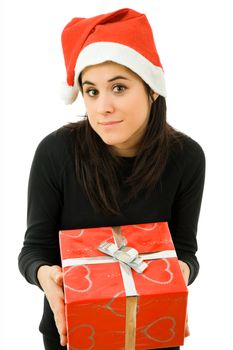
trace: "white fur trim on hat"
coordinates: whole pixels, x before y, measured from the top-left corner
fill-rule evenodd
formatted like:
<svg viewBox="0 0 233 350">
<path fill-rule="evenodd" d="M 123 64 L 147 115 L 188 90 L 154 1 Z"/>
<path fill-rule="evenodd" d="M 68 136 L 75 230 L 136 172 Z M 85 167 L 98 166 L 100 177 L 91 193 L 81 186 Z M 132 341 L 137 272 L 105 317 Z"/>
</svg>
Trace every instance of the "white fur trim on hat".
<svg viewBox="0 0 233 350">
<path fill-rule="evenodd" d="M 82 70 L 88 66 L 97 64 L 102 63 L 106 61 L 112 61 L 127 67 L 140 76 L 151 88 L 155 92 L 162 96 L 166 97 L 166 91 L 164 75 L 162 68 L 154 65 L 151 61 L 146 58 L 137 51 L 127 46 L 118 43 L 110 42 L 97 42 L 91 44 L 87 46 L 81 51 L 76 63 L 75 72 L 75 81 L 78 85 L 78 78 Z"/>
<path fill-rule="evenodd" d="M 60 93 L 61 97 L 63 100 L 65 104 L 72 104 L 76 99 L 78 95 L 79 90 L 77 85 L 76 84 L 73 86 L 69 86 L 66 82 L 62 82 L 60 88 Z"/>
</svg>

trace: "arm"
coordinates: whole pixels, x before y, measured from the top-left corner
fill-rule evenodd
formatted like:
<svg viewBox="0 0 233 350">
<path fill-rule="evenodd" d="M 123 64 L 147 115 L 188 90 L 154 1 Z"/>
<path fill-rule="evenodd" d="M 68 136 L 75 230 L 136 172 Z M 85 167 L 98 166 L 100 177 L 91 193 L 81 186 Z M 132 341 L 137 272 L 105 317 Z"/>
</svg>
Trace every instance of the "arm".
<svg viewBox="0 0 233 350">
<path fill-rule="evenodd" d="M 23 247 L 19 256 L 19 269 L 28 282 L 40 286 L 37 279 L 37 271 L 40 266 L 57 264 L 60 260 L 59 253 L 59 243 L 58 239 L 59 225 L 59 220 L 62 202 L 60 182 L 59 175 L 61 171 L 53 156 L 53 135 L 44 139 L 37 148 L 32 164 L 30 174 L 28 188 L 28 201 L 27 224 L 27 230 L 25 236 Z"/>
<path fill-rule="evenodd" d="M 197 276 L 199 269 L 199 264 L 196 257 L 197 245 L 196 235 L 203 191 L 205 172 L 205 156 L 200 146 L 195 142 L 189 139 L 184 146 L 181 159 L 178 161 L 183 165 L 180 169 L 181 173 L 181 179 L 180 184 L 174 199 L 169 226 L 177 253 L 179 260 L 187 264 L 190 270 L 189 275 L 187 267 L 185 269 L 185 278 L 187 279 L 188 274 L 188 284 L 191 284 Z"/>
<path fill-rule="evenodd" d="M 62 286 L 62 274 L 60 264 L 59 241 L 58 237 L 60 217 L 62 205 L 62 174 L 65 162 L 54 133 L 44 139 L 37 148 L 33 161 L 29 178 L 28 193 L 28 204 L 27 227 L 23 247 L 19 256 L 19 269 L 28 282 L 39 286 L 44 292 L 54 314 L 56 325 L 60 334 L 62 346 L 66 344 L 65 314 L 64 309 L 64 298 Z"/>
<path fill-rule="evenodd" d="M 197 246 L 197 242 L 196 238 L 198 221 L 200 210 L 204 184 L 205 172 L 205 156 L 200 146 L 196 143 L 189 140 L 188 149 L 183 154 L 182 161 L 183 167 L 181 170 L 181 181 L 172 206 L 171 220 L 169 225 L 179 260 L 180 267 L 185 281 L 186 285 L 191 284 L 195 279 L 199 270 L 199 264 L 196 256 Z M 186 318 L 185 337 L 189 336 L 190 334 L 188 323 L 188 314 Z"/>
</svg>

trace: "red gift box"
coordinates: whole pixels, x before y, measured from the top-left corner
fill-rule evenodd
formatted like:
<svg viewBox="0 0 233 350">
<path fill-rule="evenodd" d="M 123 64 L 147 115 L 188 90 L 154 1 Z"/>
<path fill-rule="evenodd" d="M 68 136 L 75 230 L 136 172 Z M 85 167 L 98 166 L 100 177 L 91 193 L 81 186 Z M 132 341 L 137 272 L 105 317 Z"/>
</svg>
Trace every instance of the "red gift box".
<svg viewBox="0 0 233 350">
<path fill-rule="evenodd" d="M 133 225 L 127 225 L 116 228 L 110 227 L 92 228 L 60 231 L 60 245 L 63 271 L 64 275 L 64 285 L 68 339 L 68 350 L 89 350 L 93 349 L 110 350 L 140 350 L 178 346 L 183 345 L 188 291 L 182 275 L 167 222 Z M 126 246 L 136 249 L 147 266 L 143 273 L 138 273 L 125 263 L 98 250 L 102 242 L 112 243 L 118 249 L 123 241 Z"/>
</svg>

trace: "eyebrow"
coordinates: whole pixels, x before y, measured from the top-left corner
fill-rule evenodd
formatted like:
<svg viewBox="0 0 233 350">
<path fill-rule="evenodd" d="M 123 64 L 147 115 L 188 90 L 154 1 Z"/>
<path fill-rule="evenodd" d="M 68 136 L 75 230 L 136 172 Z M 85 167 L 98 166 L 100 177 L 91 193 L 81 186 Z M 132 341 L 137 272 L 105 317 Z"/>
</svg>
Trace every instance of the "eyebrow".
<svg viewBox="0 0 233 350">
<path fill-rule="evenodd" d="M 114 77 L 108 80 L 107 82 L 112 82 L 116 80 L 122 79 L 123 80 L 129 80 L 129 79 L 123 76 L 119 76 L 121 75 Z M 86 84 L 95 86 L 95 85 L 94 83 L 87 80 L 83 82 L 82 85 L 82 86 Z"/>
</svg>

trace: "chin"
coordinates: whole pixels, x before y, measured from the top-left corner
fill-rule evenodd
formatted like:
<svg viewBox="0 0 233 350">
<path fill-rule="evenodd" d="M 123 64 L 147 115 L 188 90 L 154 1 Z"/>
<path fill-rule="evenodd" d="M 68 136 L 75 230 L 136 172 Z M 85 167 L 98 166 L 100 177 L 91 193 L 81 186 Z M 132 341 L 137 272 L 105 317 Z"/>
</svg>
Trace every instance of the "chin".
<svg viewBox="0 0 233 350">
<path fill-rule="evenodd" d="M 125 141 L 119 140 L 115 140 L 107 138 L 102 138 L 102 141 L 106 144 L 110 146 L 114 146 L 122 143 L 123 142 Z"/>
</svg>

